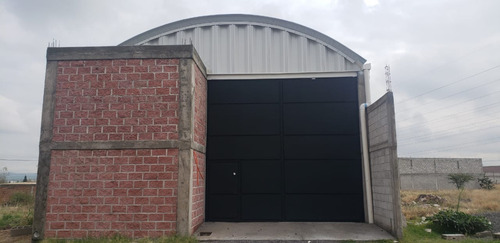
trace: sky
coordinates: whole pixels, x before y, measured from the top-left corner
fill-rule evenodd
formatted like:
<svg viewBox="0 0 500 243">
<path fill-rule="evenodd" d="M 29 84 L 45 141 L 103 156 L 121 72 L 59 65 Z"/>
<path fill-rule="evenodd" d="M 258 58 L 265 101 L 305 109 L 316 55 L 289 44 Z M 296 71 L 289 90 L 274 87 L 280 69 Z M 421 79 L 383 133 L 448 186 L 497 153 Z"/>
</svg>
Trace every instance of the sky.
<svg viewBox="0 0 500 243">
<path fill-rule="evenodd" d="M 77 1 L 55 0 L 34 1 L 22 0 L 1 0 L 0 5 L 0 168 L 7 167 L 10 172 L 32 173 L 37 171 L 38 147 L 46 60 L 45 55 L 49 43 L 56 40 L 61 47 L 90 46 L 114 46 L 140 33 L 171 22 L 192 17 L 217 14 L 250 14 L 267 16 L 294 22 L 322 32 L 353 50 L 372 64 L 370 87 L 372 103 L 386 92 L 386 65 L 390 66 L 391 87 L 395 98 L 399 157 L 452 157 L 483 158 L 483 166 L 500 165 L 500 31 L 498 25 L 500 21 L 500 1 L 492 0 L 473 1 L 467 0 L 281 0 L 272 1 L 250 0 L 193 0 L 189 1 L 157 0 L 140 1 L 126 0 L 95 0 Z"/>
</svg>

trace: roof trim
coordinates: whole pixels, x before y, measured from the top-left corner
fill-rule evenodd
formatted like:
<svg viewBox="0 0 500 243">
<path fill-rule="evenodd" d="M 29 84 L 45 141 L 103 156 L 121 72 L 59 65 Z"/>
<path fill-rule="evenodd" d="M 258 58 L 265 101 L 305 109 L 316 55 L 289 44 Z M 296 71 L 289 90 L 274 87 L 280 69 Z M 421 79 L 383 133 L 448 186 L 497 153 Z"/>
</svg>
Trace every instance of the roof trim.
<svg viewBox="0 0 500 243">
<path fill-rule="evenodd" d="M 164 34 L 178 30 L 186 29 L 192 27 L 204 26 L 212 24 L 248 24 L 255 23 L 273 26 L 294 32 L 301 33 L 312 38 L 313 39 L 322 42 L 361 65 L 367 61 L 365 59 L 350 49 L 339 42 L 313 29 L 291 22 L 275 18 L 255 15 L 237 14 L 228 14 L 226 15 L 214 15 L 197 17 L 181 20 L 160 26 L 147 31 L 133 37 L 119 44 L 119 46 L 124 46 L 137 45 Z"/>
</svg>

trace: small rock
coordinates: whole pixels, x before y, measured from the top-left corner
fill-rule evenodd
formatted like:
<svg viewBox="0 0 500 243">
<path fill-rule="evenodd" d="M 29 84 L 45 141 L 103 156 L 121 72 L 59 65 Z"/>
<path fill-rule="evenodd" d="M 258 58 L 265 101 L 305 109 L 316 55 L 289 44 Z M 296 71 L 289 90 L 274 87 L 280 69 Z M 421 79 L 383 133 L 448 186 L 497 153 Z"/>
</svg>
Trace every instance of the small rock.
<svg viewBox="0 0 500 243">
<path fill-rule="evenodd" d="M 465 239 L 465 235 L 463 234 L 442 234 L 442 238 L 448 240 L 458 240 Z"/>
<path fill-rule="evenodd" d="M 493 234 L 492 233 L 491 231 L 482 231 L 484 232 L 479 232 L 474 235 L 474 237 L 483 238 L 489 237 Z"/>
<path fill-rule="evenodd" d="M 443 204 L 446 200 L 443 198 L 442 197 L 430 194 L 420 194 L 416 199 L 415 201 L 418 203 L 433 204 Z"/>
<path fill-rule="evenodd" d="M 500 232 L 496 232 L 498 233 L 494 233 L 493 236 L 494 239 L 500 239 Z"/>
<path fill-rule="evenodd" d="M 425 229 L 426 232 L 431 233 L 432 231 L 432 229 L 428 228 Z"/>
</svg>

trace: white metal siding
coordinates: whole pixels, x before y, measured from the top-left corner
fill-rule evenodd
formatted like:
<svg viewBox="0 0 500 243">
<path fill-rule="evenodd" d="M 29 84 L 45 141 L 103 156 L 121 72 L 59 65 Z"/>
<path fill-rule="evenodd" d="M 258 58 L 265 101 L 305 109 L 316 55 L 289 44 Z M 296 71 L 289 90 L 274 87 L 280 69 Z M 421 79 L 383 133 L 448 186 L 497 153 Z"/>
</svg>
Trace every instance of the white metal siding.
<svg viewBox="0 0 500 243">
<path fill-rule="evenodd" d="M 193 44 L 201 57 L 210 74 L 239 74 L 262 73 L 286 73 L 319 72 L 357 71 L 361 69 L 355 61 L 338 52 L 333 48 L 304 34 L 261 24 L 249 23 L 247 24 L 214 24 L 206 26 L 199 26 L 178 30 L 160 35 L 138 44 L 143 45 L 172 45 Z"/>
</svg>

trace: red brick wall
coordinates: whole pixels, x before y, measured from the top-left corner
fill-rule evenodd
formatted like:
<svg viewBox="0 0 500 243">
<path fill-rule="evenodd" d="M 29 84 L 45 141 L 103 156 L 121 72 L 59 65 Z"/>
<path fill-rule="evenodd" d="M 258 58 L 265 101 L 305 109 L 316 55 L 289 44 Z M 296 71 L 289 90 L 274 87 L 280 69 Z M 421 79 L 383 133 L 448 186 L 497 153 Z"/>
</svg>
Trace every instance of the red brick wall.
<svg viewBox="0 0 500 243">
<path fill-rule="evenodd" d="M 192 224 L 191 231 L 193 232 L 204 222 L 205 218 L 205 190 L 206 182 L 205 178 L 206 172 L 205 174 L 206 169 L 205 164 L 205 154 L 194 151 L 194 155 L 196 158 L 194 162 L 193 171 L 193 179 L 192 186 L 193 184 L 192 207 Z"/>
<path fill-rule="evenodd" d="M 195 68 L 196 72 L 195 73 L 195 96 L 194 100 L 195 105 L 194 124 L 194 138 L 193 140 L 197 143 L 201 145 L 206 146 L 207 112 L 207 82 L 205 78 L 199 70 L 198 68 Z"/>
<path fill-rule="evenodd" d="M 178 149 L 132 149 L 128 150 L 77 150 L 53 151 L 50 170 L 46 216 L 45 237 L 70 238 L 95 237 L 110 235 L 117 233 L 132 237 L 158 237 L 175 232 L 176 222 L 178 154 Z"/>
<path fill-rule="evenodd" d="M 125 149 L 121 150 L 52 150 L 46 212 L 45 237 L 68 238 L 95 237 L 117 233 L 133 237 L 152 237 L 175 233 L 176 228 L 178 173 L 178 149 Z M 126 60 L 58 61 L 53 134 L 53 142 L 100 142 L 178 140 L 179 108 L 179 59 L 130 59 Z"/>
<path fill-rule="evenodd" d="M 205 154 L 199 152 L 195 152 L 194 155 L 196 157 L 193 168 L 193 179 L 192 186 L 193 184 L 192 207 L 192 213 L 191 211 L 192 222 L 191 231 L 193 232 L 205 221 L 205 179 Z M 207 81 L 198 68 L 195 68 L 195 93 L 194 102 L 195 106 L 194 121 L 194 142 L 204 146 L 206 146 L 206 136 L 207 114 Z"/>
<path fill-rule="evenodd" d="M 36 184 L 32 183 L 15 183 L 11 184 L 1 184 L 0 187 L 0 204 L 3 204 L 9 201 L 10 197 L 15 193 L 25 193 L 33 196 L 34 198 L 36 191 Z"/>
<path fill-rule="evenodd" d="M 74 61 L 58 61 L 58 71 L 56 93 L 56 102 L 53 131 L 53 141 L 59 142 L 66 141 L 112 141 L 135 140 L 174 140 L 178 139 L 177 127 L 178 123 L 178 106 L 179 86 L 178 59 L 132 59 L 128 60 Z"/>
</svg>

